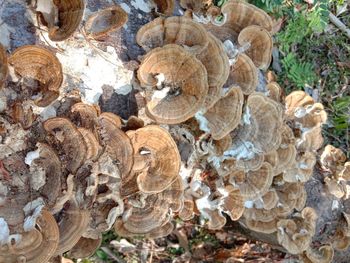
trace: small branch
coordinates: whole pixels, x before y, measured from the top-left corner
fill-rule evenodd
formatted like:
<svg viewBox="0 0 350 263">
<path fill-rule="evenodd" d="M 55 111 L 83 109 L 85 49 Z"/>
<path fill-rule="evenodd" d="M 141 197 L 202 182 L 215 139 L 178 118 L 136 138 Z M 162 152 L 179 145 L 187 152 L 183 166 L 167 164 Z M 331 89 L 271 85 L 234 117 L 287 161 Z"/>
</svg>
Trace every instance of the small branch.
<svg viewBox="0 0 350 263">
<path fill-rule="evenodd" d="M 349 39 L 350 39 L 350 29 L 348 28 L 347 27 L 344 23 L 333 14 L 331 13 L 329 13 L 329 18 L 332 23 L 339 29 L 346 34 Z"/>
</svg>

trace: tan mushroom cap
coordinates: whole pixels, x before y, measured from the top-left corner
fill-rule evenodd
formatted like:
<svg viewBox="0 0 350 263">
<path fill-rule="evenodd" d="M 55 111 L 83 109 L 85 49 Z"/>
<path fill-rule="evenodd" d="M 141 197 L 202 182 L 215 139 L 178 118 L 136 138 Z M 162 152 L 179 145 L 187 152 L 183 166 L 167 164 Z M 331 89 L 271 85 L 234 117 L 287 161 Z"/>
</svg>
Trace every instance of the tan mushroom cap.
<svg viewBox="0 0 350 263">
<path fill-rule="evenodd" d="M 213 105 L 220 97 L 223 85 L 225 84 L 228 78 L 230 70 L 230 66 L 228 57 L 225 52 L 224 47 L 222 42 L 209 32 L 207 32 L 209 41 L 208 46 L 204 51 L 200 53 L 197 57 L 202 63 L 205 67 L 207 71 L 209 88 L 205 103 L 205 108 L 211 108 Z"/>
<path fill-rule="evenodd" d="M 321 148 L 323 144 L 324 140 L 323 136 L 322 135 L 322 128 L 321 126 L 317 126 L 303 132 L 301 138 L 297 140 L 296 147 L 298 151 L 305 152 L 310 151 L 314 152 Z"/>
<path fill-rule="evenodd" d="M 69 207 L 63 211 L 63 216 L 59 225 L 59 244 L 57 249 L 55 253 L 56 255 L 60 255 L 68 251 L 74 247 L 78 242 L 88 225 L 90 220 L 91 220 L 90 215 L 90 211 L 86 210 L 79 209 L 75 200 L 71 200 L 69 203 Z"/>
<path fill-rule="evenodd" d="M 346 156 L 342 150 L 331 145 L 327 145 L 324 149 L 320 157 L 320 161 L 322 165 L 323 168 L 331 171 L 334 172 L 337 170 L 337 166 L 341 164 L 346 161 Z"/>
<path fill-rule="evenodd" d="M 305 207 L 301 213 L 301 215 L 292 219 L 283 219 L 278 222 L 277 225 L 278 230 L 277 235 L 278 242 L 285 248 L 286 248 L 289 253 L 294 254 L 300 254 L 304 251 L 308 249 L 311 243 L 313 235 L 315 234 L 315 230 L 317 217 L 315 210 L 309 207 Z"/>
<path fill-rule="evenodd" d="M 286 112 L 285 113 L 288 119 L 295 119 L 295 112 L 298 108 L 303 107 L 304 107 L 315 104 L 313 98 L 303 91 L 294 91 L 288 95 L 285 99 Z"/>
<path fill-rule="evenodd" d="M 268 192 L 262 196 L 263 204 L 263 208 L 267 210 L 270 210 L 277 206 L 278 200 L 279 202 L 279 197 L 275 189 L 274 188 L 270 188 Z"/>
<path fill-rule="evenodd" d="M 60 160 L 56 153 L 51 147 L 46 144 L 42 143 L 36 143 L 39 150 L 39 158 L 33 160 L 33 164 L 39 167 L 45 171 L 46 178 L 46 182 L 44 186 L 40 190 L 41 195 L 45 197 L 45 201 L 46 205 L 50 208 L 54 206 L 59 195 L 61 191 L 61 184 L 62 168 Z"/>
<path fill-rule="evenodd" d="M 8 67 L 7 56 L 5 48 L 0 44 L 0 89 L 1 89 L 3 85 L 6 80 L 8 73 Z"/>
<path fill-rule="evenodd" d="M 185 121 L 190 118 L 203 106 L 208 90 L 207 73 L 203 64 L 192 55 L 185 51 L 185 49 L 177 45 L 170 44 L 161 48 L 157 48 L 147 53 L 142 62 L 138 71 L 138 77 L 143 87 L 155 87 L 157 83 L 155 76 L 162 74 L 164 75 L 164 83 L 167 94 L 163 94 L 159 96 L 154 93 L 151 100 L 147 103 L 146 112 L 150 117 L 159 123 L 174 124 Z M 161 93 L 165 92 L 162 89 Z"/>
<path fill-rule="evenodd" d="M 304 128 L 310 128 L 324 124 L 327 120 L 327 114 L 325 110 L 324 111 L 324 106 L 320 103 L 315 103 L 315 104 L 304 106 L 306 107 L 297 108 L 295 112 L 295 121 L 299 124 Z"/>
<path fill-rule="evenodd" d="M 182 209 L 184 197 L 183 198 L 184 192 L 184 187 L 182 182 L 182 178 L 178 175 L 175 179 L 173 183 L 166 189 L 162 193 L 165 198 L 170 205 L 170 209 L 174 212 L 178 212 Z"/>
<path fill-rule="evenodd" d="M 237 61 L 232 65 L 230 73 L 227 81 L 225 85 L 226 86 L 239 85 L 237 86 L 241 87 L 242 91 L 245 95 L 248 95 L 255 91 L 256 86 L 257 88 L 258 82 L 258 73 L 257 69 L 252 61 L 248 56 L 244 54 L 240 54 L 237 58 Z"/>
<path fill-rule="evenodd" d="M 349 181 L 350 179 L 350 162 L 346 162 L 341 169 L 340 173 L 336 176 L 343 179 L 347 181 Z"/>
<path fill-rule="evenodd" d="M 87 148 L 86 156 L 86 160 L 90 160 L 94 161 L 97 160 L 102 151 L 102 148 L 96 138 L 92 131 L 89 130 L 84 128 L 78 128 L 78 130 L 82 135 L 86 144 Z"/>
<path fill-rule="evenodd" d="M 109 33 L 117 30 L 121 28 L 128 20 L 128 15 L 119 5 L 115 5 L 98 11 L 89 16 L 88 20 L 86 22 L 84 27 L 87 34 L 93 38 L 98 39 L 105 36 Z"/>
<path fill-rule="evenodd" d="M 283 174 L 283 179 L 287 182 L 304 182 L 308 181 L 311 177 L 313 173 L 313 169 L 316 163 L 316 157 L 314 153 L 310 152 L 306 152 L 296 157 L 296 160 L 293 165 L 286 170 Z"/>
<path fill-rule="evenodd" d="M 234 187 L 230 185 L 229 185 L 225 187 L 225 188 L 229 195 L 224 198 L 223 208 L 224 212 L 228 214 L 233 221 L 237 220 L 242 216 L 245 209 L 244 204 L 244 200 L 241 194 L 239 189 Z"/>
<path fill-rule="evenodd" d="M 294 164 L 297 153 L 297 151 L 294 145 L 290 144 L 285 148 L 283 148 L 281 147 L 276 150 L 278 157 L 278 161 L 276 166 L 274 169 L 274 174 L 277 175 L 281 173 L 292 166 Z"/>
<path fill-rule="evenodd" d="M 54 26 L 49 29 L 49 38 L 53 41 L 61 41 L 65 40 L 71 36 L 76 30 L 79 26 L 84 14 L 85 4 L 84 0 L 62 0 L 60 1 L 54 1 L 54 3 L 57 7 L 58 11 L 58 18 L 59 26 Z"/>
<path fill-rule="evenodd" d="M 237 170 L 232 172 L 230 175 L 230 183 L 239 187 L 241 194 L 245 200 L 254 200 L 264 195 L 268 190 L 272 183 L 273 177 L 272 168 L 269 163 L 264 162 L 258 170 L 245 172 Z"/>
<path fill-rule="evenodd" d="M 275 101 L 278 102 L 282 102 L 282 96 L 283 94 L 282 89 L 278 83 L 273 81 L 274 82 L 271 82 L 266 85 L 266 89 L 268 90 L 268 97 L 269 97 Z"/>
<path fill-rule="evenodd" d="M 174 225 L 169 221 L 160 227 L 153 230 L 145 235 L 146 238 L 154 239 L 164 237 L 170 235 L 174 228 Z"/>
<path fill-rule="evenodd" d="M 166 130 L 155 125 L 150 125 L 135 131 L 130 131 L 126 134 L 130 137 L 135 154 L 146 155 L 150 155 L 151 161 L 148 168 L 147 173 L 141 173 L 137 178 L 137 183 L 140 190 L 146 193 L 155 193 L 163 191 L 171 185 L 177 177 L 179 173 L 181 159 L 175 142 L 171 136 Z"/>
<path fill-rule="evenodd" d="M 254 25 L 260 26 L 264 28 L 269 32 L 273 29 L 273 24 L 272 20 L 266 12 L 259 8 L 255 6 L 244 1 L 236 0 L 230 0 L 223 5 L 221 9 L 222 13 L 227 15 L 225 26 L 229 26 L 238 34 L 243 29 L 249 26 Z"/>
<path fill-rule="evenodd" d="M 327 244 L 320 247 L 318 249 L 314 249 L 310 248 L 306 250 L 305 255 L 309 261 L 309 262 L 314 263 L 331 263 L 334 255 L 334 250 L 332 246 Z"/>
<path fill-rule="evenodd" d="M 93 239 L 81 237 L 74 247 L 69 251 L 69 256 L 75 258 L 86 258 L 92 256 L 95 252 L 100 246 L 102 242 L 102 238 L 97 239 Z"/>
<path fill-rule="evenodd" d="M 242 109 L 244 101 L 243 93 L 239 87 L 234 87 L 222 98 L 215 103 L 204 115 L 208 122 L 208 127 L 212 136 L 214 140 L 220 140 L 226 136 L 240 124 L 242 113 Z"/>
<path fill-rule="evenodd" d="M 239 33 L 238 39 L 238 43 L 242 46 L 248 44 L 250 45 L 246 53 L 252 60 L 256 67 L 263 70 L 267 70 L 271 62 L 272 54 L 273 43 L 272 38 L 269 32 L 262 27 L 253 25 L 245 28 Z"/>
<path fill-rule="evenodd" d="M 22 233 L 22 237 L 18 244 L 14 243 L 9 245 L 0 246 L 0 262 L 12 263 L 23 262 L 34 263 L 38 263 L 47 262 L 54 254 L 58 244 L 59 237 L 59 233 L 58 229 L 57 224 L 53 216 L 47 211 L 43 210 L 41 215 L 37 220 L 38 229 L 35 228 L 31 231 Z"/>
<path fill-rule="evenodd" d="M 66 167 L 70 172 L 75 173 L 80 166 L 84 163 L 86 159 L 86 155 L 87 147 L 85 143 L 84 139 L 82 135 L 78 130 L 67 118 L 56 117 L 46 120 L 43 125 L 44 129 L 50 134 L 53 135 L 58 144 L 62 149 L 67 158 L 65 159 L 65 163 Z"/>
<path fill-rule="evenodd" d="M 182 209 L 180 210 L 178 215 L 183 221 L 187 221 L 192 219 L 194 216 L 194 203 L 192 198 L 190 197 L 185 197 L 185 198 Z"/>
<path fill-rule="evenodd" d="M 246 105 L 246 115 L 249 120 L 245 121 L 245 125 L 239 135 L 242 141 L 247 141 L 251 142 L 254 146 L 254 148 L 263 153 L 267 153 L 271 151 L 276 150 L 279 146 L 281 142 L 282 113 L 282 110 L 279 104 L 272 100 L 264 96 L 262 93 L 254 92 L 248 98 Z"/>
<path fill-rule="evenodd" d="M 98 125 L 98 115 L 99 117 L 101 111 L 98 105 L 90 105 L 85 103 L 79 102 L 74 104 L 71 108 L 72 115 L 71 118 L 76 124 L 77 126 L 85 128 L 90 130 L 94 132 L 95 134 L 95 131 Z"/>
<path fill-rule="evenodd" d="M 153 194 L 146 197 L 144 207 L 131 207 L 131 214 L 126 218 L 121 219 L 117 219 L 115 226 L 115 230 L 117 234 L 122 236 L 129 232 L 126 236 L 134 236 L 139 235 L 146 234 L 157 228 L 161 227 L 168 219 L 169 203 L 167 203 L 165 199 L 160 192 L 159 194 Z"/>
<path fill-rule="evenodd" d="M 345 194 L 345 190 L 342 184 L 339 183 L 336 179 L 328 177 L 327 176 L 324 180 L 325 183 L 328 191 L 337 198 L 342 198 Z"/>
<path fill-rule="evenodd" d="M 157 12 L 163 14 L 167 16 L 171 16 L 173 14 L 175 6 L 175 0 L 152 0 L 155 4 L 157 8 L 156 9 Z"/>
<path fill-rule="evenodd" d="M 119 128 L 120 122 L 120 118 L 116 115 L 112 113 L 102 113 L 99 118 L 99 125 L 101 129 L 100 135 L 108 153 L 109 153 L 112 159 L 118 163 L 118 167 L 121 173 L 122 177 L 127 177 L 129 174 L 133 165 L 133 147 L 131 144 L 130 138 Z"/>
<path fill-rule="evenodd" d="M 265 160 L 264 159 L 264 155 L 260 154 L 255 154 L 253 158 L 251 159 L 242 159 L 236 160 L 235 168 L 246 171 L 251 171 L 249 170 L 255 171 L 259 169 L 261 167 Z"/>
<path fill-rule="evenodd" d="M 345 231 L 342 229 L 338 227 L 335 232 L 334 237 L 333 235 L 332 246 L 337 250 L 344 251 L 348 249 L 350 245 L 350 237 L 347 236 Z"/>
<path fill-rule="evenodd" d="M 63 80 L 62 66 L 60 62 L 52 52 L 45 48 L 33 45 L 25 45 L 27 46 L 22 46 L 16 49 L 9 59 L 9 64 L 14 67 L 15 73 L 24 78 L 34 80 L 39 83 L 35 86 L 31 87 L 33 93 L 39 92 L 40 96 L 35 100 L 35 104 L 40 107 L 44 107 L 48 105 L 58 98 L 59 94 L 59 90 Z"/>
<path fill-rule="evenodd" d="M 208 219 L 208 228 L 211 230 L 218 230 L 223 228 L 223 227 L 226 223 L 226 219 L 221 213 L 219 210 L 211 210 L 207 208 L 203 208 L 203 213 L 205 213 Z"/>
<path fill-rule="evenodd" d="M 186 46 L 189 50 L 195 54 L 199 54 L 207 48 L 209 40 L 207 33 L 205 29 L 201 24 L 194 21 L 192 19 L 181 16 L 172 16 L 174 17 L 165 18 L 159 17 L 141 27 L 137 33 L 136 38 L 137 43 L 145 50 L 148 51 L 157 47 L 161 47 L 167 44 L 176 44 L 182 46 Z"/>
<path fill-rule="evenodd" d="M 277 231 L 277 219 L 274 219 L 270 221 L 264 222 L 251 219 L 245 219 L 245 223 L 248 228 L 254 231 L 269 234 L 271 234 Z"/>
<path fill-rule="evenodd" d="M 129 117 L 126 124 L 126 128 L 124 129 L 129 130 L 136 130 L 140 128 L 144 127 L 144 124 L 145 125 L 143 120 L 142 119 L 132 115 L 132 116 Z"/>
<path fill-rule="evenodd" d="M 228 150 L 232 143 L 232 139 L 230 135 L 228 134 L 219 140 L 215 140 L 214 139 L 213 144 L 215 148 L 215 152 L 217 156 L 222 156 L 225 151 Z"/>
</svg>

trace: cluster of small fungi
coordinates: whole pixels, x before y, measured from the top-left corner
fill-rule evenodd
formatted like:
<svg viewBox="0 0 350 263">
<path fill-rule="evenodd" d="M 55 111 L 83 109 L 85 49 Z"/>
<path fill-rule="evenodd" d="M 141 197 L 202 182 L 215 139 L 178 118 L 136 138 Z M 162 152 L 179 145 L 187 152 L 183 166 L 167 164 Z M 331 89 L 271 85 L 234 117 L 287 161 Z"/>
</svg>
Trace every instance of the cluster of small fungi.
<svg viewBox="0 0 350 263">
<path fill-rule="evenodd" d="M 79 94 L 59 97 L 59 90 L 63 80 L 62 67 L 54 53 L 42 46 L 22 46 L 9 55 L 0 46 L 0 83 L 6 97 L 1 99 L 0 134 L 0 262 L 56 262 L 63 253 L 68 252 L 71 257 L 80 258 L 90 256 L 100 246 L 102 233 L 113 228 L 119 236 L 163 237 L 171 233 L 174 227 L 172 220 L 177 217 L 188 221 L 196 215 L 203 217 L 209 229 L 221 229 L 226 223 L 227 217 L 254 231 L 276 235 L 279 244 L 292 254 L 299 255 L 306 262 L 331 262 L 334 248 L 346 249 L 350 243 L 349 215 L 343 214 L 346 222 L 337 229 L 335 243 L 312 249 L 312 238 L 315 233 L 317 215 L 314 209 L 305 206 L 307 196 L 304 185 L 312 177 L 317 152 L 323 144 L 321 128 L 328 118 L 324 108 L 303 91 L 292 92 L 286 98 L 281 87 L 275 82 L 266 83 L 263 72 L 271 64 L 273 21 L 265 12 L 243 1 L 229 0 L 221 9 L 205 1 L 180 1 L 180 5 L 187 11 L 183 16 L 159 17 L 140 28 L 135 39 L 146 52 L 137 71 L 138 87 L 146 102 L 144 110 L 140 109 L 140 116 L 123 120 L 115 114 L 101 111 L 99 107 L 81 102 Z M 47 27 L 51 41 L 62 41 L 70 37 L 80 24 L 84 9 L 84 0 L 60 1 L 51 12 L 44 12 L 45 8 L 37 6 L 38 21 Z M 350 193 L 346 181 L 350 179 L 350 166 L 342 152 L 331 146 L 327 146 L 321 157 L 321 164 L 329 173 L 326 184 L 330 192 L 339 198 L 347 198 Z M 127 21 L 127 14 L 117 5 L 91 15 L 85 26 L 86 34 L 98 40 Z M 57 115 L 44 121 L 36 113 L 37 108 L 54 105 Z M 172 15 L 173 1 L 154 1 L 160 13 Z"/>
</svg>

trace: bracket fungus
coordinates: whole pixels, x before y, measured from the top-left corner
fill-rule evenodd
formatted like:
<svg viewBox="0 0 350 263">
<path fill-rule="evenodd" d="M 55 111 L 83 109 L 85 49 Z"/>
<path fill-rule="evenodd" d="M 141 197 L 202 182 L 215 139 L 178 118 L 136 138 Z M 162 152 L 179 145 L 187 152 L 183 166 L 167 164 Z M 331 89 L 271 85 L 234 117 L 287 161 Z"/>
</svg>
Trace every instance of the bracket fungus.
<svg viewBox="0 0 350 263">
<path fill-rule="evenodd" d="M 128 15 L 120 6 L 116 5 L 99 11 L 89 16 L 89 17 L 85 24 L 84 28 L 87 35 L 95 39 L 99 39 L 104 37 L 109 33 L 115 31 L 119 29 L 128 21 Z"/>
<path fill-rule="evenodd" d="M 62 0 L 60 1 L 50 0 L 51 5 L 49 9 L 45 8 L 41 9 L 41 6 L 37 6 L 38 19 L 44 26 L 48 27 L 49 33 L 49 38 L 53 41 L 63 41 L 69 38 L 76 30 L 79 26 L 82 20 L 85 8 L 85 0 Z"/>
<path fill-rule="evenodd" d="M 0 44 L 0 89 L 1 89 L 3 85 L 6 80 L 8 73 L 8 67 L 7 56 L 5 48 Z"/>
<path fill-rule="evenodd" d="M 24 86 L 30 88 L 29 94 L 36 96 L 35 103 L 38 107 L 43 107 L 47 106 L 55 100 L 59 95 L 59 90 L 63 80 L 62 66 L 58 59 L 52 52 L 45 48 L 28 44 L 27 46 L 23 46 L 16 49 L 9 58 L 9 65 L 13 67 L 16 74 L 22 78 L 23 78 Z"/>
<path fill-rule="evenodd" d="M 152 0 L 154 3 L 156 7 L 156 12 L 167 16 L 171 16 L 173 14 L 175 7 L 175 0 Z"/>
<path fill-rule="evenodd" d="M 138 77 L 143 87 L 156 88 L 158 82 L 156 77 L 163 78 L 161 82 L 162 90 L 154 92 L 151 99 L 147 102 L 147 114 L 153 119 L 159 123 L 174 124 L 185 121 L 194 115 L 202 106 L 208 91 L 207 72 L 205 68 L 201 62 L 183 48 L 177 45 L 170 44 L 160 48 L 156 48 L 147 53 L 142 62 L 138 71 Z"/>
</svg>

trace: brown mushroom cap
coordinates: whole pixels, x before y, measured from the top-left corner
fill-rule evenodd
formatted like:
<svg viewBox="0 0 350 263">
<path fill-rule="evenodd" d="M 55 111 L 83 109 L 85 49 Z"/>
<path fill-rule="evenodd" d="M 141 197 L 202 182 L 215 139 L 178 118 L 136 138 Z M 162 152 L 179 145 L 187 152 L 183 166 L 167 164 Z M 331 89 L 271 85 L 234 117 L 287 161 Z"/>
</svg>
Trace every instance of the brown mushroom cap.
<svg viewBox="0 0 350 263">
<path fill-rule="evenodd" d="M 57 224 L 53 216 L 47 211 L 43 210 L 41 216 L 37 219 L 37 223 L 38 229 L 34 229 L 28 232 L 22 233 L 21 242 L 3 246 L 0 246 L 0 262 L 13 263 L 21 262 L 40 263 L 47 262 L 54 254 L 58 244 L 59 237 L 59 233 Z"/>
<path fill-rule="evenodd" d="M 311 248 L 307 249 L 305 255 L 307 258 L 311 263 L 331 263 L 334 255 L 334 250 L 332 246 L 330 245 L 324 245 L 315 250 Z"/>
<path fill-rule="evenodd" d="M 244 54 L 240 54 L 237 58 L 237 61 L 232 65 L 230 73 L 227 81 L 225 85 L 225 86 L 229 87 L 233 85 L 238 85 L 242 90 L 245 95 L 248 95 L 255 91 L 256 86 L 257 88 L 258 82 L 258 74 L 257 69 L 252 61 L 248 56 Z"/>
<path fill-rule="evenodd" d="M 254 200 L 264 195 L 268 190 L 272 183 L 273 176 L 271 164 L 264 162 L 258 170 L 245 172 L 237 170 L 232 172 L 230 176 L 230 181 L 233 185 L 237 185 L 240 189 L 241 193 L 245 200 Z"/>
<path fill-rule="evenodd" d="M 89 211 L 79 209 L 75 200 L 70 200 L 68 208 L 63 210 L 62 218 L 59 224 L 59 233 L 60 231 L 59 244 L 55 254 L 60 255 L 68 251 L 74 247 L 78 242 L 82 235 L 86 229 L 90 220 L 90 215 Z"/>
<path fill-rule="evenodd" d="M 293 165 L 286 170 L 285 171 L 283 175 L 283 179 L 287 182 L 305 182 L 309 180 L 313 173 L 313 169 L 316 163 L 316 157 L 314 153 L 310 152 L 306 152 L 301 155 L 297 156 L 296 160 Z"/>
<path fill-rule="evenodd" d="M 88 129 L 93 132 L 95 133 L 95 131 L 98 125 L 98 117 L 100 114 L 100 108 L 96 105 L 90 105 L 85 103 L 79 102 L 74 104 L 71 108 L 72 115 L 70 118 L 78 127 L 82 127 Z"/>
<path fill-rule="evenodd" d="M 263 70 L 267 70 L 271 62 L 272 54 L 273 43 L 272 38 L 270 34 L 267 30 L 260 26 L 251 25 L 245 28 L 239 33 L 238 39 L 238 43 L 242 46 L 248 43 L 250 46 L 246 52 L 246 53 L 257 67 Z"/>
<path fill-rule="evenodd" d="M 31 87 L 33 94 L 37 93 L 41 94 L 39 98 L 35 100 L 35 104 L 40 107 L 44 107 L 48 105 L 58 98 L 59 94 L 59 89 L 62 83 L 63 79 L 62 69 L 61 64 L 57 58 L 52 52 L 45 48 L 33 45 L 25 45 L 27 46 L 22 46 L 16 49 L 9 59 L 9 64 L 14 67 L 15 73 L 24 78 L 29 80 L 33 80 L 37 82 L 36 85 Z"/>
<path fill-rule="evenodd" d="M 49 134 L 53 135 L 57 143 L 63 151 L 66 156 L 65 163 L 66 167 L 70 172 L 75 173 L 81 165 L 85 162 L 86 158 L 87 147 L 85 143 L 84 139 L 82 135 L 78 130 L 69 120 L 65 118 L 56 117 L 47 120 L 43 123 L 44 128 Z"/>
<path fill-rule="evenodd" d="M 331 145 L 327 145 L 324 149 L 320 157 L 320 161 L 324 169 L 327 169 L 333 172 L 335 172 L 337 168 L 338 165 L 346 161 L 346 156 L 341 149 L 335 147 Z"/>
<path fill-rule="evenodd" d="M 7 55 L 4 47 L 0 44 L 0 89 L 1 89 L 7 77 L 8 73 Z"/>
<path fill-rule="evenodd" d="M 255 25 L 260 26 L 264 28 L 269 32 L 273 29 L 273 24 L 272 20 L 265 11 L 255 6 L 244 1 L 236 0 L 230 0 L 223 5 L 221 9 L 222 13 L 227 15 L 226 21 L 224 25 L 229 27 L 233 30 L 238 34 L 241 30 L 251 25 Z"/>
<path fill-rule="evenodd" d="M 242 215 L 244 211 L 244 200 L 241 194 L 239 189 L 234 187 L 230 185 L 229 185 L 225 187 L 225 188 L 228 193 L 228 196 L 224 198 L 223 209 L 223 211 L 229 215 L 232 221 L 233 220 L 238 220 Z"/>
<path fill-rule="evenodd" d="M 49 38 L 53 41 L 61 41 L 65 40 L 71 36 L 76 30 L 79 26 L 84 14 L 85 4 L 84 0 L 63 0 L 59 1 L 53 1 L 56 6 L 58 10 L 58 18 L 59 26 L 52 26 L 49 30 Z"/>
<path fill-rule="evenodd" d="M 167 16 L 171 16 L 173 14 L 175 6 L 175 0 L 152 0 L 155 4 L 157 8 L 156 9 L 157 12 L 163 14 Z"/>
<path fill-rule="evenodd" d="M 250 219 L 245 219 L 245 223 L 249 229 L 253 230 L 254 231 L 269 234 L 271 234 L 277 231 L 277 219 L 274 219 L 270 221 L 264 222 L 256 220 Z"/>
<path fill-rule="evenodd" d="M 225 52 L 222 42 L 209 32 L 207 32 L 209 41 L 208 46 L 204 51 L 200 53 L 197 57 L 202 63 L 205 67 L 207 71 L 209 88 L 205 103 L 205 108 L 211 108 L 213 105 L 220 97 L 223 85 L 225 84 L 228 78 L 230 70 L 229 59 Z"/>
<path fill-rule="evenodd" d="M 204 0 L 180 0 L 180 5 L 182 8 L 192 10 L 193 12 L 197 12 L 201 11 L 205 8 L 207 4 L 211 2 L 212 1 Z"/>
<path fill-rule="evenodd" d="M 239 87 L 234 87 L 222 98 L 215 103 L 204 115 L 208 122 L 208 127 L 212 136 L 214 140 L 219 140 L 223 138 L 227 135 L 239 125 L 241 120 L 242 110 L 243 105 L 244 101 L 243 93 Z"/>
<path fill-rule="evenodd" d="M 167 44 L 175 44 L 188 47 L 190 51 L 195 54 L 199 54 L 207 48 L 209 39 L 207 33 L 205 29 L 201 24 L 196 22 L 189 18 L 184 17 L 174 16 L 175 17 L 163 18 L 160 17 L 155 19 L 147 24 L 141 27 L 137 33 L 136 38 L 137 43 L 145 50 L 148 51 L 157 47 L 161 47 Z"/>
<path fill-rule="evenodd" d="M 109 33 L 115 31 L 119 29 L 128 21 L 128 15 L 120 6 L 116 5 L 98 11 L 91 15 L 89 17 L 85 24 L 85 30 L 88 35 L 96 39 L 103 37 Z"/>
<path fill-rule="evenodd" d="M 174 225 L 169 221 L 168 221 L 160 227 L 153 230 L 145 235 L 146 238 L 154 239 L 167 236 L 170 235 L 174 228 Z"/>
<path fill-rule="evenodd" d="M 107 151 L 110 155 L 113 160 L 117 161 L 122 177 L 128 176 L 130 172 L 133 165 L 133 149 L 129 137 L 119 128 L 118 119 L 120 122 L 120 118 L 116 115 L 112 113 L 102 113 L 99 118 L 99 123 L 101 130 L 100 135 L 105 146 Z"/>
<path fill-rule="evenodd" d="M 207 73 L 205 68 L 201 62 L 183 48 L 177 45 L 170 44 L 161 48 L 157 48 L 147 53 L 142 62 L 138 71 L 138 77 L 143 87 L 155 87 L 157 83 L 155 76 L 162 74 L 164 75 L 164 80 L 165 88 L 168 93 L 160 97 L 153 95 L 146 108 L 146 113 L 153 119 L 159 123 L 175 124 L 185 121 L 191 117 L 202 107 L 208 91 Z"/>
<path fill-rule="evenodd" d="M 192 197 L 185 197 L 185 198 L 182 209 L 180 210 L 178 215 L 182 220 L 186 221 L 191 220 L 194 216 L 194 203 Z"/>
<path fill-rule="evenodd" d="M 137 178 L 137 183 L 140 190 L 146 193 L 155 193 L 163 191 L 171 185 L 177 177 L 179 173 L 181 159 L 175 142 L 167 131 L 155 125 L 150 125 L 135 131 L 130 131 L 126 133 L 130 137 L 135 154 L 146 155 L 150 155 L 150 161 L 148 169 L 146 173 L 141 173 Z"/>
<path fill-rule="evenodd" d="M 84 128 L 78 128 L 78 130 L 82 135 L 86 144 L 87 148 L 86 156 L 86 160 L 89 160 L 96 161 L 102 151 L 102 148 L 96 138 L 92 131 L 89 130 Z"/>
<path fill-rule="evenodd" d="M 81 237 L 77 243 L 75 245 L 69 252 L 69 256 L 75 258 L 86 258 L 92 256 L 95 252 L 100 246 L 102 242 L 102 238 L 97 239 L 93 239 Z"/>
<path fill-rule="evenodd" d="M 283 93 L 282 89 L 278 83 L 273 81 L 266 85 L 266 88 L 268 92 L 268 97 L 269 97 L 277 102 L 281 102 L 282 101 L 282 97 Z"/>
<path fill-rule="evenodd" d="M 307 105 L 304 107 L 300 107 L 296 108 L 295 113 L 294 111 L 295 121 L 303 128 L 310 128 L 318 126 L 320 126 L 325 123 L 326 123 L 327 119 L 327 114 L 324 109 L 323 105 L 320 103 L 315 103 L 311 105 Z"/>
<path fill-rule="evenodd" d="M 285 99 L 286 112 L 285 113 L 288 119 L 295 119 L 295 112 L 298 108 L 303 107 L 304 107 L 315 104 L 313 98 L 303 91 L 294 91 L 288 95 Z"/>
</svg>

